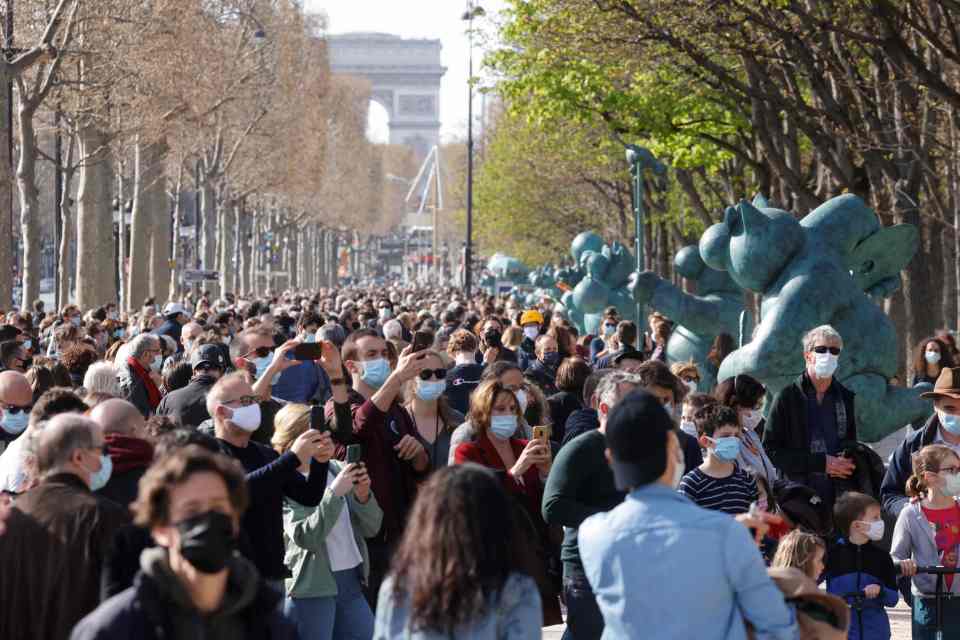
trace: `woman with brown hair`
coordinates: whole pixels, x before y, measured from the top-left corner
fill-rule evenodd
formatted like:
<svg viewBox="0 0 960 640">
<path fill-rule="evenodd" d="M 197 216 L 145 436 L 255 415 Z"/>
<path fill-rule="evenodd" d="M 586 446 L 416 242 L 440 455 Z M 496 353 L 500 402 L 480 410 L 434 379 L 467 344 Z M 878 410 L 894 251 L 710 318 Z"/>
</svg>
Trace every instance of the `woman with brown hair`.
<svg viewBox="0 0 960 640">
<path fill-rule="evenodd" d="M 380 589 L 373 637 L 377 640 L 423 640 L 440 636 L 477 639 L 522 640 L 540 637 L 543 622 L 541 602 L 534 579 L 515 569 L 524 539 L 511 515 L 510 502 L 494 474 L 473 464 L 440 469 L 420 488 L 404 535 L 394 557 L 392 571 Z"/>
<path fill-rule="evenodd" d="M 434 470 L 447 465 L 452 433 L 464 420 L 464 415 L 450 408 L 444 395 L 447 371 L 440 356 L 436 351 L 424 351 L 425 367 L 416 378 L 408 383 L 405 408 L 416 427 L 416 437 L 424 447 L 430 459 L 430 469 Z"/>
<path fill-rule="evenodd" d="M 942 369 L 956 367 L 952 353 L 948 345 L 941 338 L 929 337 L 920 342 L 915 349 L 913 366 L 914 374 L 912 379 L 911 386 L 926 382 L 934 385 Z"/>
<path fill-rule="evenodd" d="M 947 446 L 932 444 L 924 447 L 911 456 L 913 472 L 906 484 L 906 494 L 912 499 L 899 514 L 893 535 L 891 554 L 895 563 L 899 561 L 902 576 L 912 577 L 912 592 L 914 596 L 912 638 L 933 638 L 936 621 L 936 604 L 935 597 L 937 576 L 917 573 L 917 566 L 943 566 L 955 569 L 960 563 L 960 504 L 956 498 L 960 493 L 960 456 Z M 945 629 L 960 629 L 960 598 L 953 597 L 940 601 Z M 952 594 L 960 594 L 960 580 L 954 575 L 945 575 L 945 590 Z"/>
</svg>

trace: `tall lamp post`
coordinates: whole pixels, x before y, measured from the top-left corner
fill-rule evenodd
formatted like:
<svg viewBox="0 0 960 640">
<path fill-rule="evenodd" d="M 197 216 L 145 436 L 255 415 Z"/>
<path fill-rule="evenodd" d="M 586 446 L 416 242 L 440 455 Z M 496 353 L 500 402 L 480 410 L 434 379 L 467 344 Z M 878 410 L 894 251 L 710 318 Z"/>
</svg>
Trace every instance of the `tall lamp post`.
<svg viewBox="0 0 960 640">
<path fill-rule="evenodd" d="M 629 165 L 632 181 L 632 194 L 634 206 L 635 228 L 635 250 L 637 265 L 637 273 L 644 272 L 643 234 L 644 202 L 644 177 L 645 171 L 650 170 L 657 178 L 657 188 L 662 191 L 666 189 L 666 181 L 667 167 L 653 156 L 648 149 L 627 143 L 626 148 L 626 158 Z M 636 304 L 636 319 L 639 326 L 642 316 L 642 305 Z"/>
<path fill-rule="evenodd" d="M 485 16 L 485 10 L 472 0 L 468 0 L 467 10 L 462 14 L 461 19 L 468 22 L 468 106 L 467 139 L 467 186 L 466 223 L 466 239 L 464 257 L 464 290 L 468 300 L 472 292 L 472 257 L 473 171 L 473 93 L 472 89 L 473 67 L 473 19 Z"/>
</svg>

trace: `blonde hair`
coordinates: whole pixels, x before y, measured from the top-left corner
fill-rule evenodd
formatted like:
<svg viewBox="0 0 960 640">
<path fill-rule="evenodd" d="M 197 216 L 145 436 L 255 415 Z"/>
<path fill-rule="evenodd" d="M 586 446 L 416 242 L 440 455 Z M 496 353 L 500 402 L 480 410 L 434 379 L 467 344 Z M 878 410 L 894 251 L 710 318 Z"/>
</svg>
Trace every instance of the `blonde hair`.
<svg viewBox="0 0 960 640">
<path fill-rule="evenodd" d="M 781 539 L 771 565 L 773 567 L 786 567 L 799 569 L 812 578 L 817 579 L 812 575 L 813 563 L 817 549 L 821 549 L 825 552 L 826 546 L 823 540 L 816 535 L 798 530 L 794 530 Z"/>
<path fill-rule="evenodd" d="M 691 374 L 696 375 L 699 379 L 700 375 L 697 365 L 691 360 L 684 362 L 676 362 L 670 366 L 670 370 L 673 375 L 679 378 L 685 374 Z"/>
<path fill-rule="evenodd" d="M 924 495 L 929 488 L 924 481 L 923 473 L 928 472 L 937 473 L 942 467 L 944 462 L 951 458 L 960 460 L 960 456 L 947 446 L 941 445 L 928 445 L 911 455 L 913 474 L 907 479 L 905 490 L 907 497 L 919 497 Z"/>
<path fill-rule="evenodd" d="M 503 332 L 501 343 L 506 347 L 512 350 L 516 350 L 520 345 L 524 338 L 524 334 L 521 327 L 511 326 Z"/>
<path fill-rule="evenodd" d="M 297 438 L 305 432 L 310 426 L 311 406 L 303 404 L 290 403 L 279 409 L 274 418 L 274 432 L 271 438 L 271 445 L 277 453 L 282 454 L 286 452 Z"/>
</svg>

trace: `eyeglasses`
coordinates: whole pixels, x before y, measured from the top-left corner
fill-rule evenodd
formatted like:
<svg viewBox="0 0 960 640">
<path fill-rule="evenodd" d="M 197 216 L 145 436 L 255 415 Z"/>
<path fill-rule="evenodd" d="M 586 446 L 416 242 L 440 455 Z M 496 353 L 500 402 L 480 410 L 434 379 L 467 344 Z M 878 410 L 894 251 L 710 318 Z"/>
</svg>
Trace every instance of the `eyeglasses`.
<svg viewBox="0 0 960 640">
<path fill-rule="evenodd" d="M 227 405 L 238 403 L 242 406 L 249 406 L 253 404 L 258 403 L 258 399 L 256 396 L 248 395 L 239 398 L 222 402 L 222 404 Z"/>
<path fill-rule="evenodd" d="M 108 446 L 105 442 L 101 445 L 95 445 L 87 448 L 91 450 L 98 450 L 101 454 L 105 456 L 109 454 Z"/>
<path fill-rule="evenodd" d="M 840 355 L 841 349 L 837 347 L 815 346 L 812 351 L 818 354 L 822 354 L 829 353 L 835 356 Z"/>
<path fill-rule="evenodd" d="M 32 409 L 33 405 L 31 404 L 20 406 L 8 404 L 0 404 L 0 408 L 9 413 L 15 415 L 21 412 L 25 413 L 29 413 Z"/>
<path fill-rule="evenodd" d="M 447 370 L 442 368 L 433 370 L 429 369 L 425 369 L 419 372 L 419 376 L 421 380 L 427 381 L 431 379 L 434 375 L 436 380 L 442 380 L 446 378 Z"/>
<path fill-rule="evenodd" d="M 262 358 L 266 357 L 271 353 L 272 349 L 271 347 L 259 347 L 246 353 L 242 357 L 246 358 L 252 354 L 255 354 L 258 358 Z"/>
<path fill-rule="evenodd" d="M 681 377 L 681 379 L 685 382 L 693 382 L 699 384 L 700 380 L 699 378 L 695 377 Z"/>
<path fill-rule="evenodd" d="M 953 466 L 949 467 L 944 467 L 939 469 L 936 473 L 948 473 L 955 474 L 960 472 L 960 467 Z"/>
</svg>

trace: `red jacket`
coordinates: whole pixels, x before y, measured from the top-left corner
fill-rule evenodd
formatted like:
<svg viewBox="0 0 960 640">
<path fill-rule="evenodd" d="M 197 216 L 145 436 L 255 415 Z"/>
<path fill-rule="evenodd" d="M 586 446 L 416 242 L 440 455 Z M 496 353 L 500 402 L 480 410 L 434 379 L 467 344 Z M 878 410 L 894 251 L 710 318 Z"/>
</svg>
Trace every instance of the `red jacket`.
<svg viewBox="0 0 960 640">
<path fill-rule="evenodd" d="M 455 465 L 469 462 L 476 463 L 502 473 L 503 483 L 504 488 L 521 500 L 531 513 L 537 515 L 535 521 L 543 519 L 539 516 L 544 484 L 540 480 L 539 471 L 535 466 L 531 466 L 523 475 L 521 483 L 507 471 L 500 456 L 486 433 L 481 433 L 475 442 L 466 442 L 457 446 L 454 456 Z M 515 458 L 519 459 L 520 454 L 528 444 L 528 440 L 511 438 L 510 442 Z"/>
</svg>

